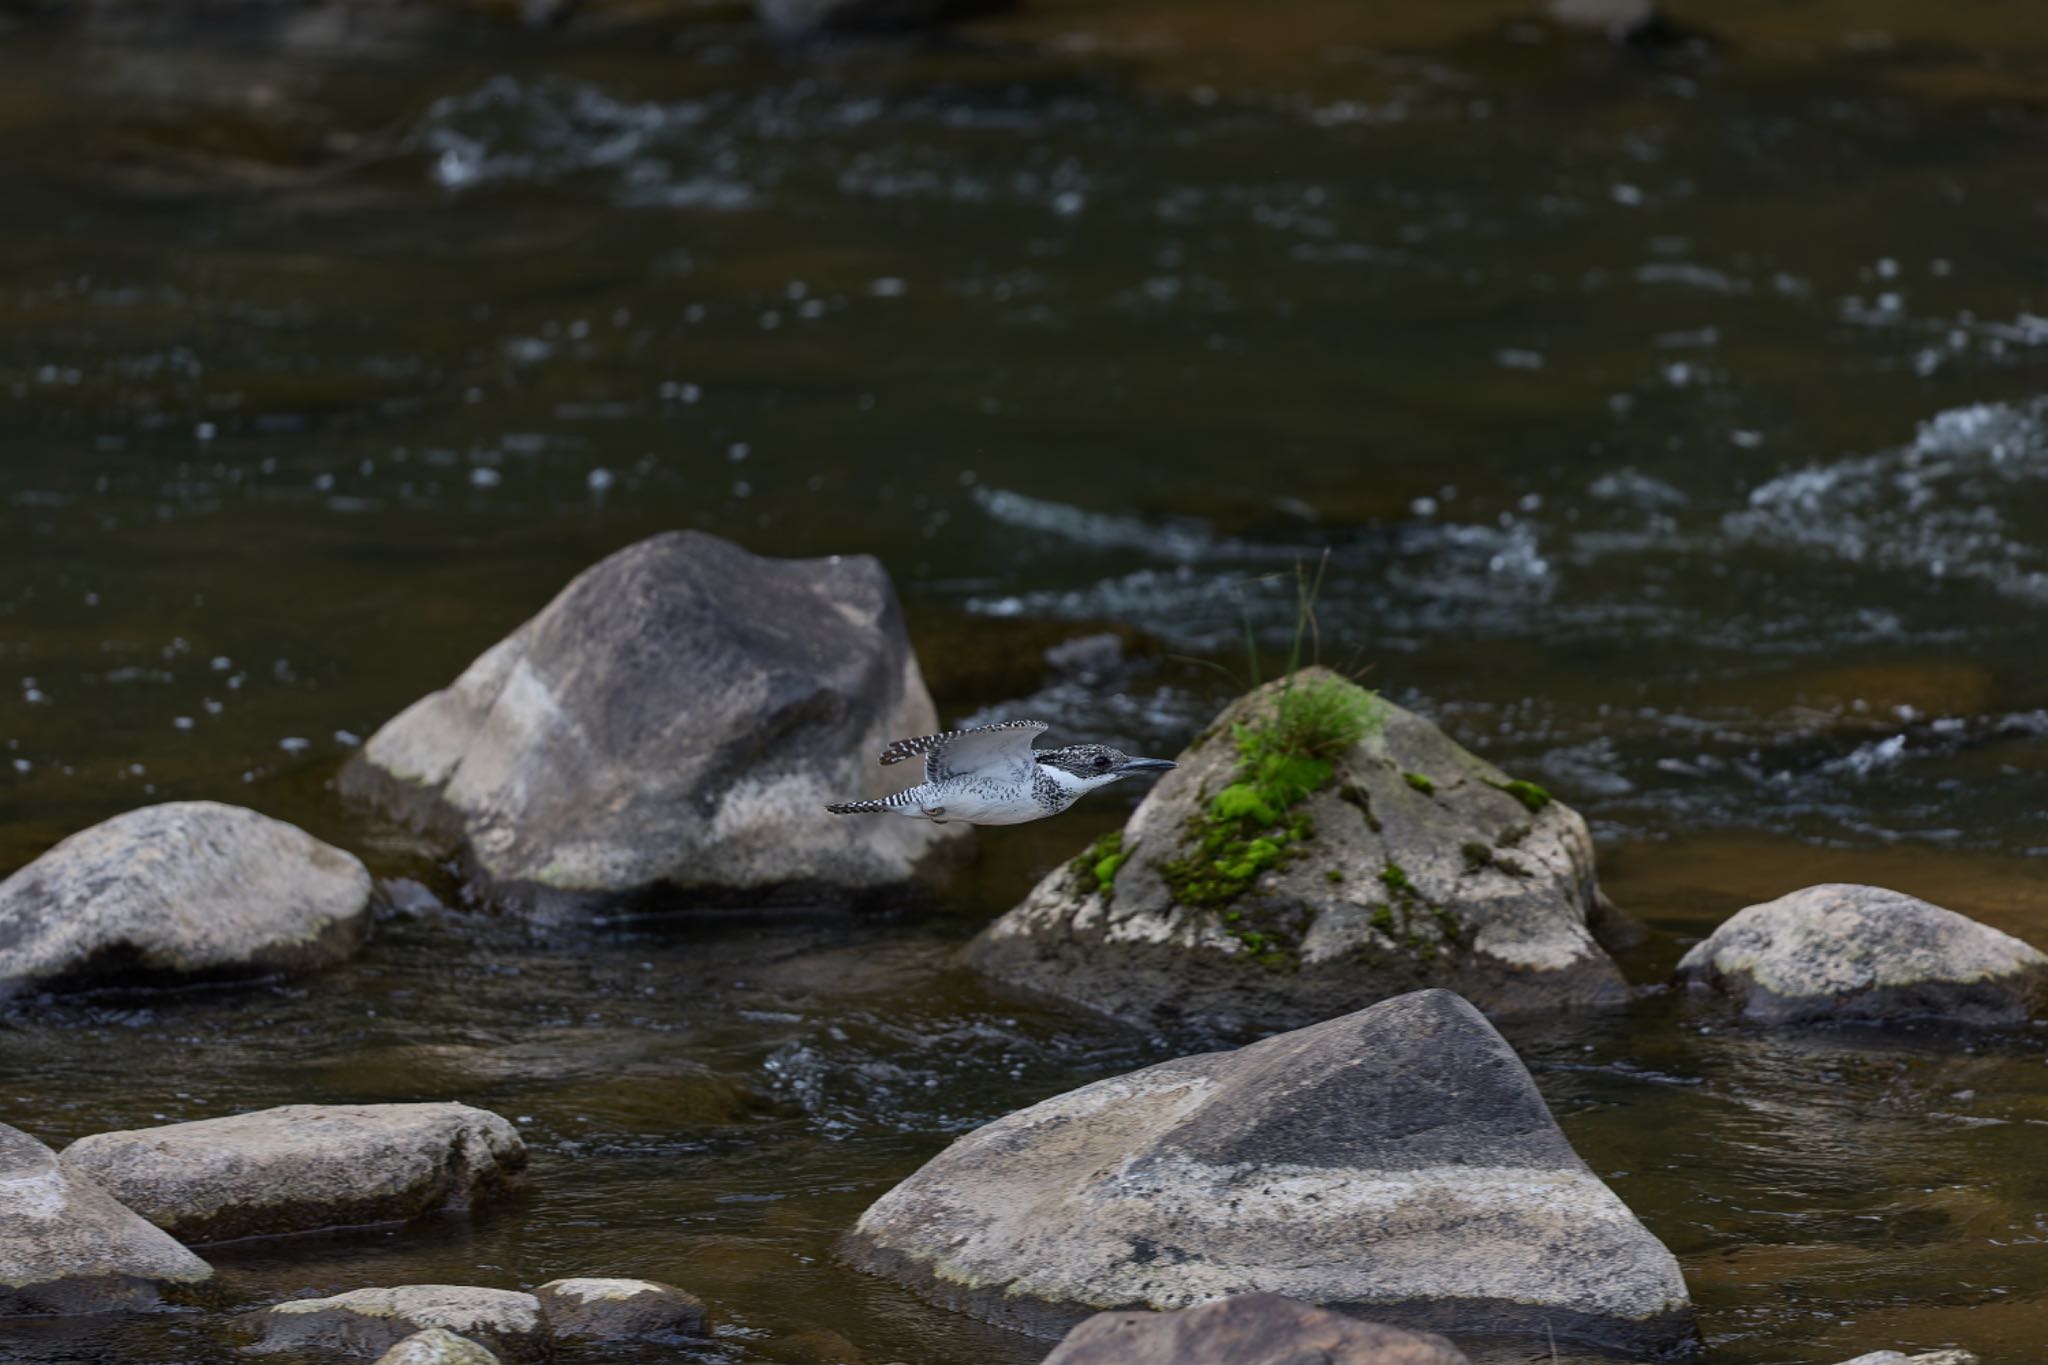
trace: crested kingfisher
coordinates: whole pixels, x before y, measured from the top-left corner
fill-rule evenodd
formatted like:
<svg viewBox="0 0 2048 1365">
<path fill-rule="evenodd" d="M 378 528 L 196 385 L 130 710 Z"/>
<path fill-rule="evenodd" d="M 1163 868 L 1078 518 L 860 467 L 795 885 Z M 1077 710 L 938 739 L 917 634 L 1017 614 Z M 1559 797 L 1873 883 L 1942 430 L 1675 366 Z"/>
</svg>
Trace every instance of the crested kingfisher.
<svg viewBox="0 0 2048 1365">
<path fill-rule="evenodd" d="M 895 741 L 882 752 L 879 762 L 887 766 L 921 754 L 925 762 L 925 782 L 884 798 L 827 805 L 834 814 L 893 813 L 943 824 L 952 821 L 985 825 L 1017 824 L 1061 813 L 1087 792 L 1129 775 L 1165 772 L 1177 766 L 1172 761 L 1129 756 L 1109 746 L 1088 743 L 1040 751 L 1031 741 L 1050 727 L 1040 721 L 1006 721 L 989 725 Z"/>
</svg>

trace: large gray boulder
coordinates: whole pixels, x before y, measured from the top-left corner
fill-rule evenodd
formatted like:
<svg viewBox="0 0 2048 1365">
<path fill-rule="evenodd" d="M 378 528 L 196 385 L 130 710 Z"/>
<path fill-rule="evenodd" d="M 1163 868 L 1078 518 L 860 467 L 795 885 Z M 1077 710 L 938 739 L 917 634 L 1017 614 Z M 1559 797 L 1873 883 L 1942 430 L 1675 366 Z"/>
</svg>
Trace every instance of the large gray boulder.
<svg viewBox="0 0 2048 1365">
<path fill-rule="evenodd" d="M 1256 819 L 1233 832 L 1240 853 L 1210 854 L 1202 845 L 1220 829 L 1211 802 L 1242 775 L 1235 726 L 1270 724 L 1280 684 L 1270 684 L 1230 705 L 1155 785 L 1117 836 L 1055 871 L 968 946 L 969 963 L 1005 982 L 1050 993 L 1152 1027 L 1192 1018 L 1226 1034 L 1244 1035 L 1312 1023 L 1421 986 L 1444 985 L 1493 1015 L 1615 1004 L 1628 999 L 1627 982 L 1593 935 L 1595 924 L 1616 914 L 1598 889 L 1591 837 L 1582 818 L 1535 785 L 1517 781 L 1459 746 L 1423 718 L 1386 702 L 1380 727 L 1338 758 L 1329 784 L 1264 827 Z M 1206 874 L 1240 855 L 1252 835 L 1278 841 L 1280 861 L 1244 884 Z M 1328 686 L 1335 676 L 1317 668 L 1296 675 L 1296 687 Z"/>
<path fill-rule="evenodd" d="M 842 1247 L 855 1266 L 897 1279 L 939 1304 L 1023 1330 L 1054 1335 L 1092 1312 L 1138 1308 L 1171 1311 L 1228 1295 L 1264 1291 L 1404 1326 L 1478 1333 L 1534 1333 L 1649 1356 L 1692 1340 L 1691 1307 L 1676 1260 L 1573 1152 L 1512 1049 L 1473 1007 L 1448 991 L 1430 989 L 1233 1051 L 1182 1058 L 1084 1086 L 966 1134 L 868 1209 Z"/>
<path fill-rule="evenodd" d="M 376 1365 L 501 1365 L 498 1357 L 478 1343 L 441 1328 L 431 1328 L 405 1338 L 377 1359 Z"/>
<path fill-rule="evenodd" d="M 535 1296 L 525 1293 L 468 1286 L 416 1285 L 391 1288 L 367 1288 L 326 1298 L 287 1301 L 244 1316 L 242 1324 L 255 1338 L 245 1349 L 253 1353 L 292 1353 L 372 1360 L 414 1334 L 435 1328 L 476 1341 L 510 1362 L 544 1359 L 549 1353 Z"/>
<path fill-rule="evenodd" d="M 826 815 L 825 803 L 885 794 L 891 786 L 875 755 L 892 739 L 936 731 L 936 715 L 908 642 L 897 598 L 881 564 L 866 555 L 792 561 L 758 557 L 715 537 L 689 532 L 662 534 L 618 552 L 579 576 L 541 612 L 475 661 L 450 687 L 418 702 L 377 731 L 343 776 L 346 790 L 404 811 L 462 843 L 501 901 L 543 911 L 667 890 L 697 900 L 846 899 L 910 884 L 961 830 L 903 819 L 847 820 Z"/>
<path fill-rule="evenodd" d="M 211 1268 L 167 1234 L 124 1207 L 93 1183 L 64 1169 L 50 1149 L 21 1131 L 0 1123 L 0 1316 L 22 1314 L 77 1314 L 153 1307 L 167 1288 L 194 1285 L 211 1278 Z"/>
<path fill-rule="evenodd" d="M 302 972 L 345 960 L 369 932 L 371 879 L 359 860 L 291 825 L 243 808 L 197 800 L 151 806 L 122 814 L 66 839 L 0 883 L 0 998 L 31 988 Z"/>
<path fill-rule="evenodd" d="M 1239 1295 L 1171 1313 L 1106 1311 L 1089 1318 L 1073 1329 L 1041 1365 L 1470 1365 L 1467 1357 L 1443 1337 L 1362 1321 L 1269 1293 Z"/>
<path fill-rule="evenodd" d="M 1739 911 L 1680 959 L 1678 976 L 1697 993 L 1726 998 L 1749 1017 L 1766 1023 L 1934 1021 L 1987 1026 L 2019 1024 L 2048 1005 L 2048 957 L 2022 941 L 1956 913 L 1899 892 L 1857 884 L 1821 884 Z"/>
<path fill-rule="evenodd" d="M 582 1277 L 554 1280 L 535 1290 L 548 1333 L 556 1340 L 601 1344 L 673 1340 L 704 1335 L 706 1323 L 705 1305 L 697 1296 L 663 1283 L 636 1279 Z"/>
<path fill-rule="evenodd" d="M 227 1117 L 88 1136 L 73 1143 L 61 1154 L 65 1167 L 96 1182 L 139 1214 L 187 1243 L 407 1219 L 441 1208 L 464 1207 L 505 1193 L 522 1183 L 528 1152 L 512 1123 L 492 1113 L 456 1103 L 358 1105 L 294 1105 Z"/>
</svg>

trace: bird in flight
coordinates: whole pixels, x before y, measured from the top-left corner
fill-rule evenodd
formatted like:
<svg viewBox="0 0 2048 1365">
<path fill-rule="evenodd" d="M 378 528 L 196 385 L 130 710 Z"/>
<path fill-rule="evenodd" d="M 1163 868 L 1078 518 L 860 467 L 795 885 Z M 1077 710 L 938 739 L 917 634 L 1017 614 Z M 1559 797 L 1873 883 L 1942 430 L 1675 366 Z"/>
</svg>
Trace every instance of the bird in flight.
<svg viewBox="0 0 2048 1365">
<path fill-rule="evenodd" d="M 879 756 L 885 766 L 922 754 L 925 762 L 925 782 L 885 798 L 827 805 L 834 814 L 892 813 L 942 824 L 951 821 L 987 825 L 1017 824 L 1063 812 L 1085 793 L 1129 775 L 1164 772 L 1175 767 L 1173 761 L 1133 757 L 1103 744 L 1082 744 L 1040 751 L 1032 740 L 1050 727 L 1040 721 L 1010 721 L 893 742 Z"/>
</svg>

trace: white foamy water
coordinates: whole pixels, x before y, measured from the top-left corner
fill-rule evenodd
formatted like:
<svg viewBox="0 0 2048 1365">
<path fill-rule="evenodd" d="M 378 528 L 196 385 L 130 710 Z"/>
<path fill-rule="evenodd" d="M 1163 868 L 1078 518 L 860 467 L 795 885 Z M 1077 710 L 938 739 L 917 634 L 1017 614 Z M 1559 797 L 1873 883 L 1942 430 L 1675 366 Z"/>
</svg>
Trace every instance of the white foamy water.
<svg viewBox="0 0 2048 1365">
<path fill-rule="evenodd" d="M 1856 564 L 1914 571 L 1933 579 L 1975 579 L 2008 596 L 2032 602 L 2048 602 L 2048 553 L 2012 527 L 2005 506 L 2016 497 L 2048 498 L 2048 398 L 2021 404 L 1979 404 L 1947 411 L 1926 422 L 1912 442 L 1894 449 L 1813 466 L 1778 477 L 1752 490 L 1746 508 L 1723 518 L 1723 529 L 1735 541 L 1799 550 Z"/>
</svg>

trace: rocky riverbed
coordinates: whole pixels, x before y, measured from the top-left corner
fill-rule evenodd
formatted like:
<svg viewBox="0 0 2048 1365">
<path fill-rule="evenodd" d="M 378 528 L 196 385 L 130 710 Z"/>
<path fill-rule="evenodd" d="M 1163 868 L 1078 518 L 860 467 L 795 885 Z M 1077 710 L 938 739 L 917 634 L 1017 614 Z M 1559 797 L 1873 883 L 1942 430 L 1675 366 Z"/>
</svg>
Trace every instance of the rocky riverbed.
<svg viewBox="0 0 2048 1365">
<path fill-rule="evenodd" d="M 2048 1332 L 2039 1191 L 2042 715 L 2043 357 L 2035 195 L 2044 48 L 2022 0 L 1957 14 L 1894 3 L 1732 4 L 1654 32 L 1584 6 L 1282 7 L 1253 36 L 1232 7 L 1047 1 L 928 43 L 812 44 L 768 36 L 750 7 L 544 6 L 547 33 L 450 7 L 211 6 L 196 30 L 159 7 L 104 25 L 6 7 L 0 62 L 0 379 L 13 413 L 0 515 L 0 1085 L 3 1302 L 0 1356 L 209 1365 L 273 1345 L 413 1365 L 654 1350 L 722 1365 L 1030 1365 L 1217 1334 L 1477 1361 L 1592 1359 L 1619 1304 L 1561 1253 L 1540 1293 L 1568 1322 L 1508 1324 L 1446 1275 L 1552 1242 L 1452 1237 L 1425 1182 L 1299 1141 L 1284 1186 L 1429 1193 L 1398 1265 L 1423 1304 L 1299 1277 L 1273 1302 L 1271 1227 L 1200 1219 L 1201 1194 L 1252 1179 L 1231 1140 L 1313 1111 L 1259 1086 L 1264 1045 L 1432 985 L 1468 991 L 1528 1079 L 1488 1093 L 1542 1141 L 1471 1148 L 1598 1206 L 1638 1272 L 1667 1253 L 1712 1360 L 2033 1363 Z M 1235 1100 L 1089 1134 L 1088 1154 L 1181 1201 L 1123 1262 L 1136 1303 L 1063 1300 L 1062 1321 L 1107 1305 L 1066 1344 L 959 1312 L 917 1274 L 868 1274 L 847 1236 L 916 1194 L 942 1209 L 948 1148 L 997 1140 L 1165 1068 Z M 888 777 L 861 746 L 928 709 L 936 724 L 1038 715 L 1055 735 L 1186 758 L 1177 791 L 1100 793 L 1056 822 L 939 840 L 907 821 L 803 859 L 789 823 L 816 791 Z M 1382 731 L 1268 819 L 1221 748 L 1186 750 L 1248 691 L 1245 622 L 1271 668 L 1291 637 L 1293 569 L 1327 548 L 1320 658 L 1385 695 Z M 985 952 L 1024 905 L 1036 915 L 1028 973 Z M 1115 1192 L 1070 1170 L 1058 1199 L 1097 1209 Z M 866 585 L 800 612 L 772 589 Z M 1185 954 L 1168 965 L 1106 955 L 1137 940 Z M 1186 864 L 1215 835 L 1231 885 Z M 1532 981 L 1580 966 L 1562 1011 Z"/>
</svg>

